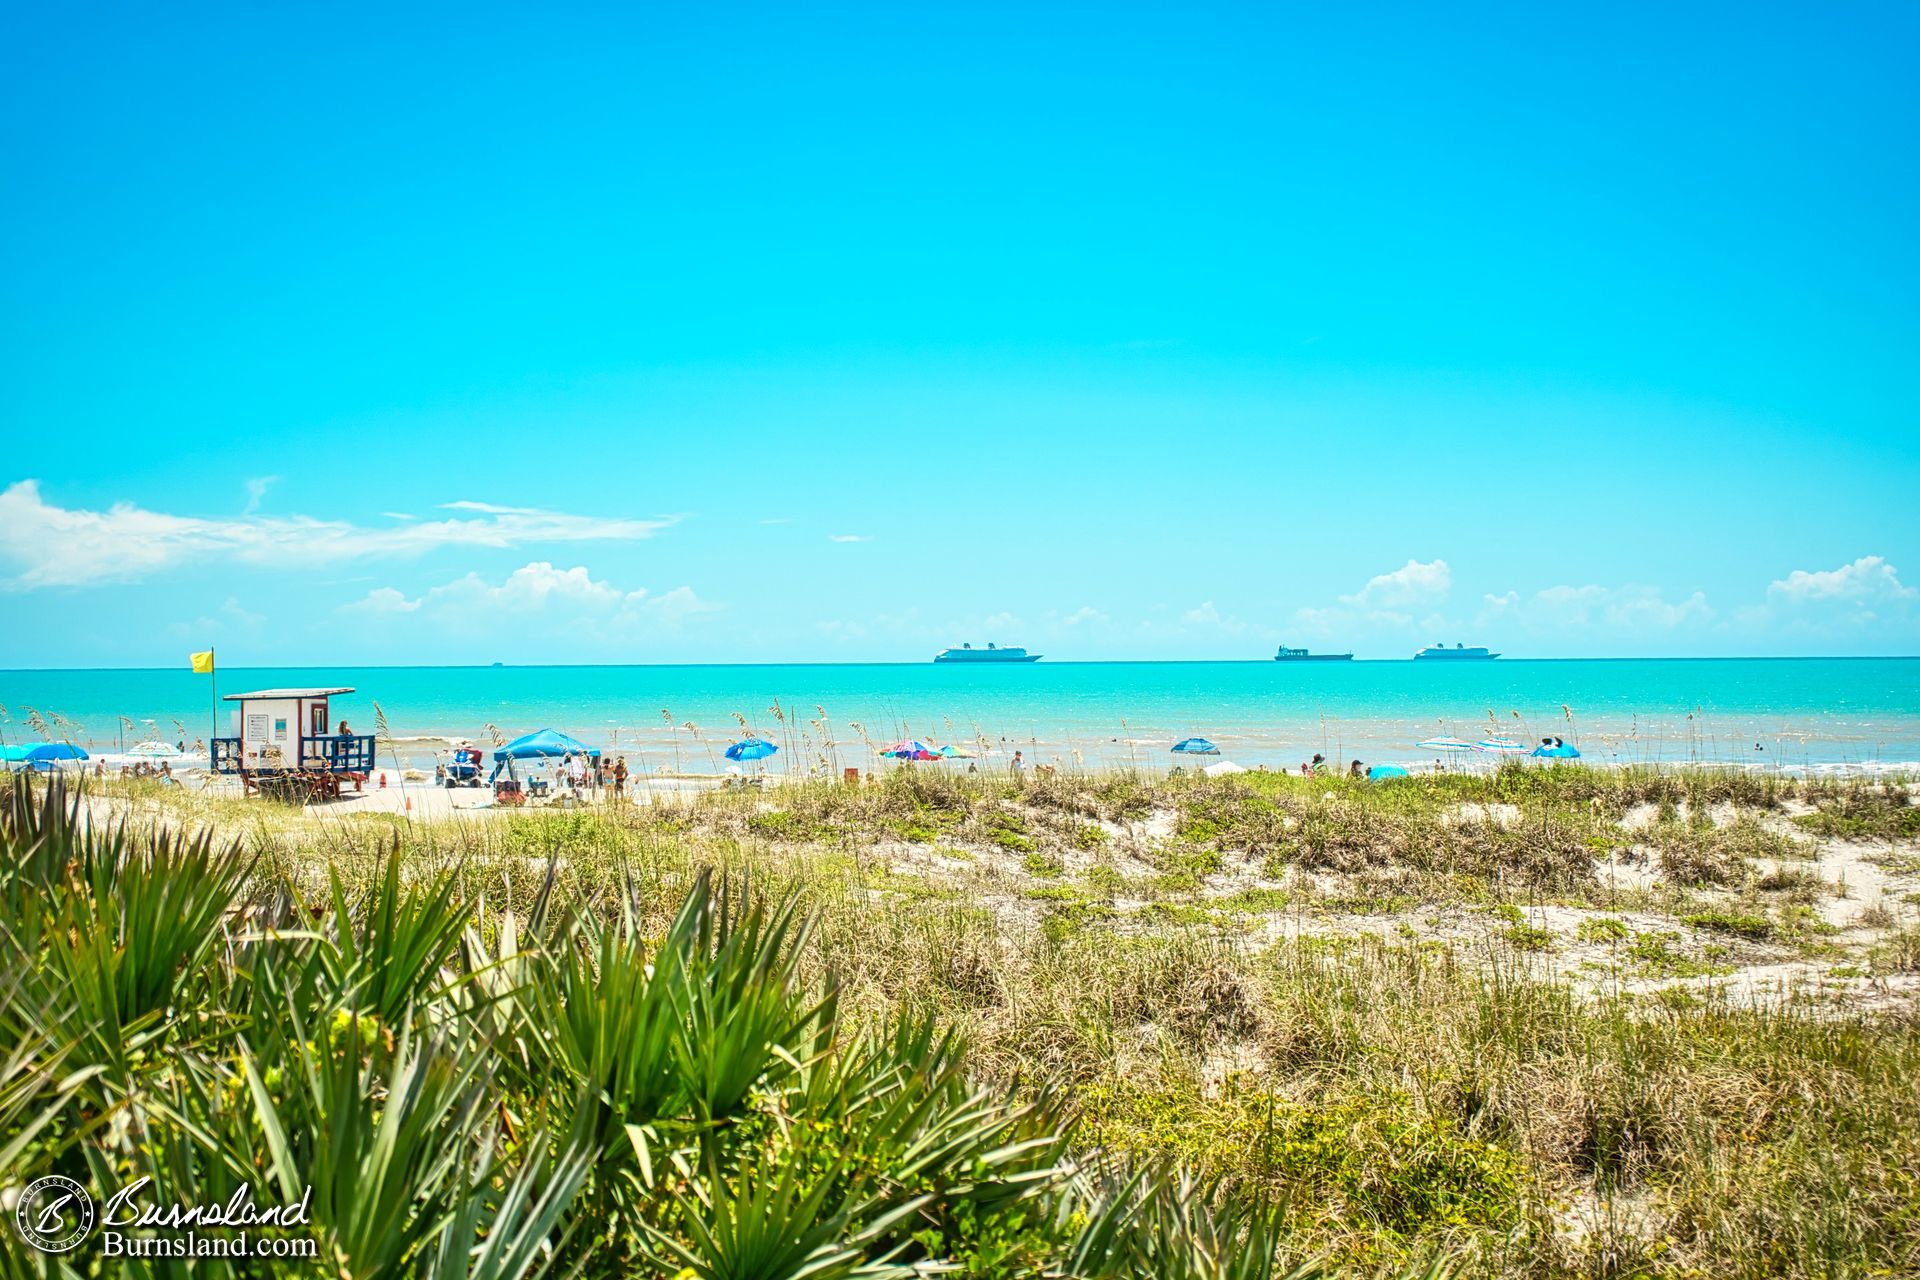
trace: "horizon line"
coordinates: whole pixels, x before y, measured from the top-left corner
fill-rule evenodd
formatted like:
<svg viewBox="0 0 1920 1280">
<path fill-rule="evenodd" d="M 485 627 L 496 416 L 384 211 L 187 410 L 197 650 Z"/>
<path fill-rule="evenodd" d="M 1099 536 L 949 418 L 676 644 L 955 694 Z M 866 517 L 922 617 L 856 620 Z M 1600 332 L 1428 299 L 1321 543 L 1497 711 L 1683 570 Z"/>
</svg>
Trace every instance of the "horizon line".
<svg viewBox="0 0 1920 1280">
<path fill-rule="evenodd" d="M 361 670 L 525 670 L 658 669 L 780 667 L 945 667 L 1034 670 L 1041 662 L 994 664 L 940 664 L 930 660 L 878 660 L 808 661 L 779 660 L 747 661 L 515 663 L 505 662 L 436 663 L 347 662 L 329 663 L 257 663 L 216 669 L 227 671 L 324 670 L 341 668 Z M 1729 655 L 1596 655 L 1501 657 L 1483 662 L 1505 664 L 1564 662 L 1853 661 L 1920 661 L 1920 654 L 1814 654 L 1792 655 L 1733 654 Z M 1109 659 L 1066 659 L 1049 662 L 1049 666 L 1126 665 L 1213 665 L 1288 666 L 1271 658 L 1201 658 L 1179 659 L 1117 658 Z M 0 668 L 0 674 L 27 674 L 182 671 L 192 674 L 185 664 L 144 666 L 42 667 Z M 1415 663 L 1417 658 L 1355 658 L 1346 661 L 1356 664 Z M 1313 669 L 1344 669 L 1344 663 L 1321 663 Z M 1455 669 L 1447 664 L 1428 662 L 1429 667 Z"/>
</svg>

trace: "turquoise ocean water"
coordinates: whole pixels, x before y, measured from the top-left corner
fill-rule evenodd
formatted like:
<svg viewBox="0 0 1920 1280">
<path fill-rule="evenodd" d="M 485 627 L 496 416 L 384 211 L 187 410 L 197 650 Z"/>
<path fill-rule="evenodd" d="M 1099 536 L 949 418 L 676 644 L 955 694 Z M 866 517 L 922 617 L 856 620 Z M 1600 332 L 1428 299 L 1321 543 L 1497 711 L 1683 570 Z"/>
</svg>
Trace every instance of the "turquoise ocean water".
<svg viewBox="0 0 1920 1280">
<path fill-rule="evenodd" d="M 995 667 L 924 664 L 227 669 L 217 674 L 220 694 L 274 686 L 353 685 L 333 713 L 370 732 L 377 700 L 405 754 L 425 761 L 450 734 L 486 742 L 489 723 L 509 736 L 552 725 L 649 767 L 707 768 L 745 723 L 785 746 L 773 768 L 872 763 L 866 744 L 909 736 L 985 747 L 990 762 L 1022 747 L 1030 760 L 1066 765 L 1167 765 L 1175 738 L 1204 733 L 1238 764 L 1293 767 L 1316 751 L 1336 759 L 1431 763 L 1413 743 L 1433 736 L 1537 738 L 1558 733 L 1596 762 L 1722 763 L 1751 767 L 1911 766 L 1920 761 L 1920 659 L 1499 660 L 1485 663 L 1349 662 L 1041 663 Z M 9 741 L 33 740 L 27 709 L 64 718 L 74 739 L 97 751 L 149 737 L 203 739 L 213 723 L 209 679 L 180 669 L 0 671 L 1 730 Z"/>
</svg>

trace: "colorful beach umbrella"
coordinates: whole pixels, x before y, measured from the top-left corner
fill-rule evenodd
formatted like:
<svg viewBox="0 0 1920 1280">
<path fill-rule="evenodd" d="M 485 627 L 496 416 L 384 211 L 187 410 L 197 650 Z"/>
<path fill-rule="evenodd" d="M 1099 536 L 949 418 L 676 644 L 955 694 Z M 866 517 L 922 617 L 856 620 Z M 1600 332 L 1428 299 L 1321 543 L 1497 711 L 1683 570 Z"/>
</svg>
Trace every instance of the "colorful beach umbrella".
<svg viewBox="0 0 1920 1280">
<path fill-rule="evenodd" d="M 1455 751 L 1468 751 L 1475 750 L 1475 744 L 1455 737 L 1439 737 L 1416 742 L 1415 748 L 1426 750 Z"/>
<path fill-rule="evenodd" d="M 880 753 L 883 757 L 897 759 L 919 761 L 932 760 L 940 758 L 938 753 L 919 740 L 903 740 L 883 749 Z"/>
<path fill-rule="evenodd" d="M 957 759 L 976 759 L 976 753 L 961 747 L 951 744 L 947 744 L 939 749 L 939 754 L 942 758 Z"/>
<path fill-rule="evenodd" d="M 1410 776 L 1409 771 L 1400 766 L 1387 764 L 1371 766 L 1367 772 L 1367 777 L 1371 780 L 1378 780 L 1392 778 L 1405 778 Z"/>
<path fill-rule="evenodd" d="M 724 754 L 729 760 L 740 761 L 753 761 L 763 759 L 772 755 L 779 749 L 777 745 L 757 737 L 749 737 L 726 748 Z"/>
<path fill-rule="evenodd" d="M 1172 748 L 1173 753 L 1201 755 L 1220 755 L 1219 749 L 1209 740 L 1202 737 L 1190 737 L 1175 744 Z"/>
</svg>

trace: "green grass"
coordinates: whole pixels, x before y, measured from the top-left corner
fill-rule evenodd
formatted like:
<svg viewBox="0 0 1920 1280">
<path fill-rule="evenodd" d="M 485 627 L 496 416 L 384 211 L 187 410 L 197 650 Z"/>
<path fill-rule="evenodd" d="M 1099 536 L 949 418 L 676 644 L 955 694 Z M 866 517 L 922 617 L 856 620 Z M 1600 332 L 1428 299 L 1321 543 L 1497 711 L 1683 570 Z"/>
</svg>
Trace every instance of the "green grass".
<svg viewBox="0 0 1920 1280">
<path fill-rule="evenodd" d="M 1683 922 L 1694 928 L 1730 934 L 1755 941 L 1765 941 L 1775 934 L 1775 924 L 1768 916 L 1747 912 L 1716 910 L 1691 914 L 1682 917 Z"/>
</svg>

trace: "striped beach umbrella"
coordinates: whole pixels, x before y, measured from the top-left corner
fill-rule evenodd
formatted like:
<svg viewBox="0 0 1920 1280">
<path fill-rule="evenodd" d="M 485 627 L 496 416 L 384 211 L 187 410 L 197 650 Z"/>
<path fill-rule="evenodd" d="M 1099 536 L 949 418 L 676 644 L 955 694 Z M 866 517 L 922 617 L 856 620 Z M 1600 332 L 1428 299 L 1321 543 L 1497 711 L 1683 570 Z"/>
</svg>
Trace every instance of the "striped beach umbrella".
<svg viewBox="0 0 1920 1280">
<path fill-rule="evenodd" d="M 1219 755 L 1220 751 L 1211 741 L 1203 737 L 1190 737 L 1175 744 L 1172 748 L 1173 753 L 1200 755 Z"/>
<path fill-rule="evenodd" d="M 1472 751 L 1476 749 L 1475 744 L 1456 737 L 1437 737 L 1415 743 L 1416 748 L 1426 750 L 1453 751 Z"/>
</svg>

